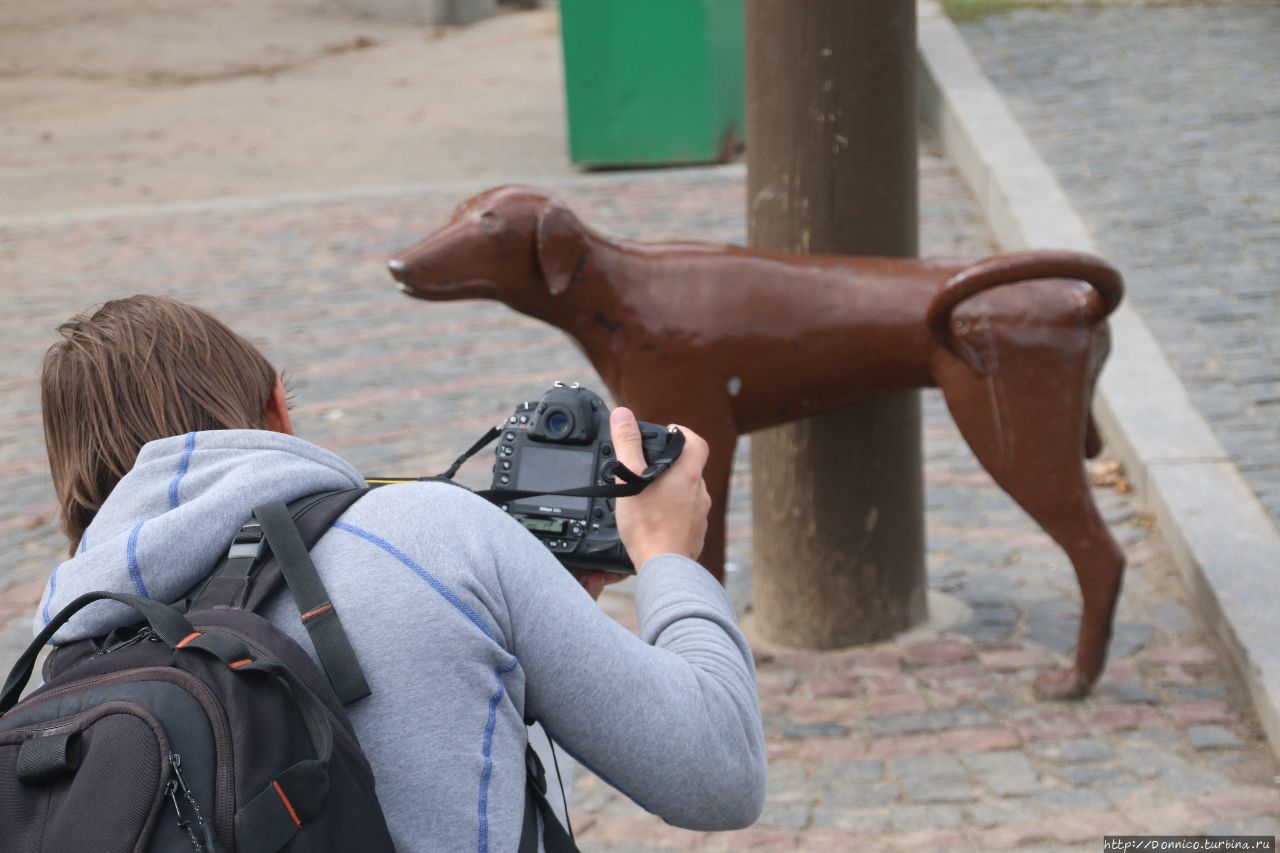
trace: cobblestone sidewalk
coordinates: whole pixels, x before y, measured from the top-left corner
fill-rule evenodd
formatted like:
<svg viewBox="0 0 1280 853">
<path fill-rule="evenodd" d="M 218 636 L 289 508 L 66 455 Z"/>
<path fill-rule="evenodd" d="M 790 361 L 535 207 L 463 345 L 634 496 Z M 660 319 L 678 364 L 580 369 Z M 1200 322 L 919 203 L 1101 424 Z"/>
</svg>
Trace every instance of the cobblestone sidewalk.
<svg viewBox="0 0 1280 853">
<path fill-rule="evenodd" d="M 586 851 L 691 849 L 924 850 L 1064 849 L 1097 851 L 1104 834 L 1280 834 L 1280 799 L 1276 765 L 1261 740 L 1249 707 L 1208 632 L 1188 608 L 1178 578 L 1132 497 L 1101 487 L 1097 496 L 1130 561 L 1109 668 L 1094 696 L 1078 704 L 1045 704 L 1031 695 L 1033 677 L 1073 649 L 1078 608 L 1073 576 L 1062 555 L 979 469 L 935 394 L 925 398 L 930 601 L 964 613 L 950 629 L 845 652 L 758 653 L 759 686 L 770 751 L 770 786 L 765 814 L 754 828 L 741 833 L 699 834 L 667 827 L 590 774 L 582 773 L 574 793 L 575 825 Z M 624 622 L 631 609 L 624 590 L 606 592 L 606 605 Z M 740 553 L 747 530 L 740 530 L 734 542 Z"/>
<path fill-rule="evenodd" d="M 1045 705 L 1030 698 L 1031 679 L 1071 647 L 1078 605 L 1075 581 L 1061 554 L 982 473 L 931 393 L 926 405 L 930 580 L 940 611 L 960 614 L 948 630 L 838 654 L 759 652 L 760 687 L 772 757 L 769 805 L 757 828 L 709 837 L 666 827 L 584 772 L 574 785 L 576 826 L 586 850 L 654 850 L 695 846 L 776 849 L 1094 848 L 1105 830 L 1173 832 L 1184 830 L 1280 832 L 1276 766 L 1220 652 L 1186 604 L 1182 589 L 1133 500 L 1109 489 L 1100 493 L 1108 518 L 1129 549 L 1132 564 L 1121 606 L 1112 665 L 1093 699 L 1073 705 Z M 138 291 L 176 295 L 209 308 L 243 331 L 294 377 L 296 425 L 303 436 L 340 452 L 369 474 L 436 472 L 511 406 L 560 378 L 594 381 L 590 368 L 557 333 L 493 304 L 413 304 L 395 291 L 381 266 L 387 254 L 443 220 L 465 191 L 453 188 L 303 201 L 222 205 L 145 214 L 0 225 L 0 291 L 8 308 L 0 320 L 0 469 L 6 488 L 1 500 L 0 659 L 10 660 L 26 639 L 45 576 L 61 551 L 40 437 L 35 372 L 57 322 L 97 301 Z M 742 170 L 730 168 L 581 179 L 560 187 L 594 224 L 628 236 L 742 239 Z M 990 250 L 968 197 L 944 162 L 923 158 L 923 246 L 932 255 L 979 255 Z M 739 466 L 731 522 L 734 591 L 741 600 L 750 571 L 747 471 Z M 633 620 L 625 589 L 610 592 L 604 604 L 624 622 Z M 464 469 L 467 482 L 480 484 L 484 465 Z"/>
<path fill-rule="evenodd" d="M 1129 293 L 1214 432 L 1274 520 L 1280 525 L 1280 220 L 1280 66 L 1280 4 L 1235 2 L 1198 5 L 1029 9 L 961 25 L 965 39 L 1090 228 L 1101 251 L 1124 270 Z"/>
</svg>

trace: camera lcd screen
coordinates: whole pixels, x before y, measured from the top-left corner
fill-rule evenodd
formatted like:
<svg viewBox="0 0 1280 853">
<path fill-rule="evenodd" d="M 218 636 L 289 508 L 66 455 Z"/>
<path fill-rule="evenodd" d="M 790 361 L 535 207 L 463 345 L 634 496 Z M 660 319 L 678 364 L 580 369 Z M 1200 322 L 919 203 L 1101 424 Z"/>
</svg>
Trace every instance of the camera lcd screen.
<svg viewBox="0 0 1280 853">
<path fill-rule="evenodd" d="M 547 519 L 532 517 L 526 517 L 519 520 L 523 525 L 530 530 L 542 532 L 547 532 L 559 534 L 563 532 L 566 525 L 564 521 L 553 519 Z"/>
<path fill-rule="evenodd" d="M 584 487 L 594 484 L 594 452 L 556 449 L 527 446 L 522 449 L 516 480 L 519 488 L 527 490 L 545 489 L 551 491 Z M 543 499 L 538 497 L 522 499 L 513 503 L 525 508 L 534 505 L 547 505 L 567 510 L 576 510 L 585 514 L 589 507 L 589 499 L 584 497 L 566 497 L 556 496 Z"/>
</svg>

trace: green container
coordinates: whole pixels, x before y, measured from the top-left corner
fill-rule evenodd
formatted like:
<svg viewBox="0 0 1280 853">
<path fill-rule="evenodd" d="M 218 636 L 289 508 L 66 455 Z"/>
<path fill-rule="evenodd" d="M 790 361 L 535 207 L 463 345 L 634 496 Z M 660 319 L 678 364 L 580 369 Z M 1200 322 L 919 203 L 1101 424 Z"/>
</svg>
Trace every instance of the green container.
<svg viewBox="0 0 1280 853">
<path fill-rule="evenodd" d="M 743 0 L 560 0 L 571 160 L 590 167 L 722 162 L 734 155 L 744 137 L 744 33 Z"/>
</svg>

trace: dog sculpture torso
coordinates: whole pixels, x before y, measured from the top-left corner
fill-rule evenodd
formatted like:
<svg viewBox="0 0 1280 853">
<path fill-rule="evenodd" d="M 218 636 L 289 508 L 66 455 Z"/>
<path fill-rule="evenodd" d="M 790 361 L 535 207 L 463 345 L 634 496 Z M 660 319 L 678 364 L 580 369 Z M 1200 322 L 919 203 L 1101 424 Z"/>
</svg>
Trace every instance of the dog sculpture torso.
<svg viewBox="0 0 1280 853">
<path fill-rule="evenodd" d="M 1120 276 L 1102 261 L 1076 253 L 1034 252 L 1009 254 L 974 263 L 756 252 L 739 247 L 685 242 L 635 244 L 589 230 L 555 197 L 530 187 L 499 187 L 463 203 L 452 222 L 390 261 L 390 269 L 407 294 L 429 300 L 490 298 L 563 329 L 582 349 L 616 398 L 648 421 L 685 423 L 705 437 L 712 449 L 705 476 L 714 504 L 703 563 L 721 577 L 729 477 L 737 435 L 834 409 L 858 399 L 900 389 L 939 386 L 963 435 L 988 472 L 1069 553 L 1086 599 L 1075 666 L 1037 684 L 1045 695 L 1077 696 L 1087 692 L 1101 671 L 1124 559 L 1092 502 L 1082 460 L 1099 446 L 1089 418 L 1089 402 L 1109 345 L 1105 318 L 1121 299 Z"/>
<path fill-rule="evenodd" d="M 566 328 L 596 366 L 609 371 L 604 380 L 629 398 L 650 396 L 637 387 L 646 383 L 632 358 L 662 375 L 678 376 L 680 385 L 698 385 L 697 393 L 722 397 L 738 433 L 744 433 L 823 411 L 869 393 L 932 384 L 928 354 L 929 332 L 919 322 L 920 311 L 937 289 L 933 277 L 909 273 L 901 260 L 871 261 L 877 269 L 870 276 L 835 262 L 841 259 L 762 255 L 734 247 L 663 243 L 632 246 L 614 258 L 610 270 L 597 272 L 588 263 L 580 274 L 589 312 Z M 595 276 L 619 277 L 652 276 L 652 286 L 615 291 L 592 286 Z M 848 318 L 876 314 L 884 334 L 849 336 Z M 913 339 L 909 345 L 885 352 L 886 341 Z M 861 278 L 882 284 L 878 287 L 857 287 Z M 772 319 L 766 328 L 758 320 L 761 315 Z M 626 364 L 610 356 L 627 354 Z"/>
</svg>

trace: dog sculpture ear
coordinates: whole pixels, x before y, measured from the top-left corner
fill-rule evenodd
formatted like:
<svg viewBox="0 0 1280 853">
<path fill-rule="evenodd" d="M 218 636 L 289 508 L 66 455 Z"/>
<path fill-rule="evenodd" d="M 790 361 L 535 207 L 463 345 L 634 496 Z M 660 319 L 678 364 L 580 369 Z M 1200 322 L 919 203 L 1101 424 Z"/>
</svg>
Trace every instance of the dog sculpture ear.
<svg viewBox="0 0 1280 853">
<path fill-rule="evenodd" d="M 573 212 L 557 201 L 551 201 L 538 215 L 536 237 L 536 248 L 538 260 L 550 293 L 557 296 L 563 294 L 578 276 L 586 259 L 587 247 L 581 223 Z"/>
</svg>

